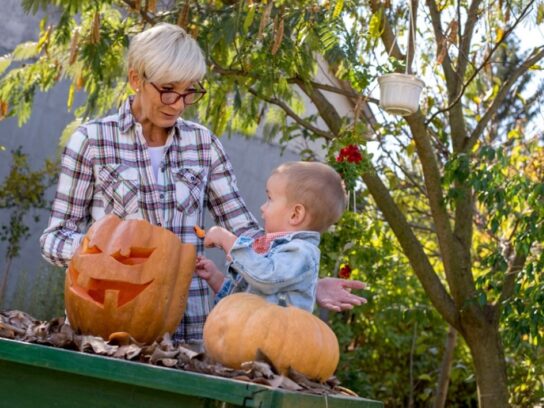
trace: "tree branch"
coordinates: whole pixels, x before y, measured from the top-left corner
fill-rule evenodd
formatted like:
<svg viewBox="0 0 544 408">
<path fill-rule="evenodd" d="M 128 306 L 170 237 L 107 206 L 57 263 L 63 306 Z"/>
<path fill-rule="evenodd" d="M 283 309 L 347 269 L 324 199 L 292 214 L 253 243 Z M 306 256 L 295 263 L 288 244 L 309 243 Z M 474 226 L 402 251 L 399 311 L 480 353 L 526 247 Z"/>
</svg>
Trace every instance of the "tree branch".
<svg viewBox="0 0 544 408">
<path fill-rule="evenodd" d="M 342 95 L 355 100 L 362 96 L 362 95 L 352 90 L 341 88 L 331 85 L 310 81 L 310 83 L 314 88 Z M 379 106 L 379 100 L 374 98 L 363 96 L 364 100 L 372 103 Z M 295 83 L 295 79 L 292 78 L 287 80 L 290 83 Z"/>
<path fill-rule="evenodd" d="M 460 78 L 464 78 L 469 61 L 468 56 L 472 40 L 473 33 L 477 22 L 478 22 L 479 16 L 478 10 L 483 0 L 473 0 L 467 13 L 467 20 L 465 24 L 464 31 L 461 36 L 461 39 L 459 47 L 459 58 L 456 72 Z"/>
<path fill-rule="evenodd" d="M 464 94 L 464 91 L 479 73 L 488 63 L 498 48 L 507 38 L 511 34 L 518 24 L 522 21 L 530 7 L 530 5 L 523 10 L 521 14 L 510 28 L 504 32 L 503 36 L 500 39 L 493 47 L 490 52 L 480 65 L 458 91 L 455 88 L 453 93 L 450 93 L 450 82 L 447 74 L 445 71 L 446 77 L 446 83 L 450 95 L 449 99 L 451 102 L 446 108 L 440 109 L 434 113 L 426 120 L 426 124 L 431 123 L 434 118 L 441 113 L 449 111 L 458 104 Z M 448 58 L 447 52 L 445 59 Z M 535 1 L 532 0 L 531 4 Z"/>
<path fill-rule="evenodd" d="M 145 22 L 154 25 L 156 24 L 155 20 L 150 16 L 146 9 L 142 8 L 138 9 L 136 7 L 136 2 L 140 0 L 121 0 L 132 10 L 130 11 L 135 11 L 140 14 L 140 15 Z"/>
<path fill-rule="evenodd" d="M 466 300 L 472 296 L 474 289 L 474 284 L 468 275 L 461 270 L 468 265 L 460 265 L 459 260 L 466 258 L 466 250 L 470 251 L 455 238 L 450 224 L 449 215 L 445 206 L 439 167 L 426 130 L 423 117 L 419 111 L 417 113 L 406 117 L 409 126 L 416 145 L 417 152 L 422 166 L 425 183 L 433 220 L 435 224 L 438 242 L 442 256 L 447 281 L 453 298 L 458 306 L 463 305 Z"/>
<path fill-rule="evenodd" d="M 382 16 L 381 23 L 382 31 L 381 38 L 384 45 L 389 56 L 391 56 L 399 60 L 405 60 L 405 55 L 401 51 L 396 40 L 396 36 L 391 27 L 385 15 L 383 5 L 377 0 L 371 0 L 370 3 L 371 9 L 373 14 L 376 14 L 382 11 Z"/>
<path fill-rule="evenodd" d="M 331 140 L 335 137 L 332 133 L 324 131 L 313 125 L 309 122 L 305 120 L 300 117 L 284 102 L 276 98 L 271 97 L 267 97 L 263 95 L 258 94 L 254 89 L 248 87 L 248 92 L 261 99 L 267 102 L 275 105 L 279 107 L 290 117 L 296 122 L 303 127 L 319 136 L 324 138 L 327 140 Z"/>
<path fill-rule="evenodd" d="M 544 57 L 544 46 L 541 46 L 534 49 L 532 55 L 527 58 L 512 74 L 510 74 L 508 79 L 502 86 L 499 92 L 490 107 L 478 123 L 476 127 L 473 131 L 469 139 L 466 143 L 466 147 L 465 151 L 469 151 L 478 140 L 482 134 L 485 128 L 495 114 L 517 80 L 532 66 Z"/>
<path fill-rule="evenodd" d="M 459 322 L 459 316 L 454 303 L 444 287 L 429 261 L 427 256 L 424 251 L 422 246 L 408 224 L 406 219 L 395 203 L 386 187 L 376 173 L 374 169 L 362 174 L 362 178 L 369 190 L 377 205 L 395 234 L 414 271 L 424 288 L 432 303 L 442 316 L 454 327 L 460 327 Z"/>
<path fill-rule="evenodd" d="M 434 0 L 426 0 L 426 3 L 429 10 L 436 40 L 437 50 L 437 57 L 441 52 L 441 47 L 447 47 L 447 40 L 442 29 L 442 25 L 440 12 Z M 445 75 L 447 88 L 450 99 L 456 95 L 455 91 L 457 87 L 456 84 L 459 80 L 459 78 L 455 76 L 455 73 L 452 67 L 452 62 L 446 49 L 441 65 Z"/>
<path fill-rule="evenodd" d="M 523 270 L 529 251 L 526 253 L 521 254 L 517 252 L 513 257 L 509 263 L 508 269 L 506 273 L 503 281 L 503 285 L 501 294 L 499 299 L 496 304 L 500 307 L 501 304 L 512 296 L 515 288 L 516 279 L 519 273 Z"/>
<path fill-rule="evenodd" d="M 295 77 L 295 82 L 303 92 L 307 95 L 318 110 L 321 116 L 333 134 L 333 135 L 338 136 L 341 130 L 342 120 L 340 116 L 334 107 L 320 91 L 313 88 L 311 84 L 305 82 L 301 79 Z"/>
</svg>

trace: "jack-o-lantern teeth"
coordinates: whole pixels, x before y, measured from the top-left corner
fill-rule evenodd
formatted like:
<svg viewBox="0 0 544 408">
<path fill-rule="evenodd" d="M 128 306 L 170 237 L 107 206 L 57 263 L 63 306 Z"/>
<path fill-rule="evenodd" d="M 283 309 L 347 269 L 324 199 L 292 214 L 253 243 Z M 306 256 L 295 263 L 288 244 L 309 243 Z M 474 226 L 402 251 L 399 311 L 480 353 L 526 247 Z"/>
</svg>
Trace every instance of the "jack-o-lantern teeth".
<svg viewBox="0 0 544 408">
<path fill-rule="evenodd" d="M 83 241 L 83 245 L 82 252 L 88 254 L 95 254 L 102 253 L 102 252 L 96 245 L 94 246 L 90 246 L 90 242 L 88 238 L 84 236 Z"/>
<path fill-rule="evenodd" d="M 131 247 L 130 246 L 129 251 L 125 251 L 119 250 L 111 255 L 114 259 L 123 264 L 128 265 L 133 265 L 140 264 L 146 262 L 153 252 L 154 252 L 155 248 Z M 126 256 L 123 252 L 129 252 Z"/>
</svg>

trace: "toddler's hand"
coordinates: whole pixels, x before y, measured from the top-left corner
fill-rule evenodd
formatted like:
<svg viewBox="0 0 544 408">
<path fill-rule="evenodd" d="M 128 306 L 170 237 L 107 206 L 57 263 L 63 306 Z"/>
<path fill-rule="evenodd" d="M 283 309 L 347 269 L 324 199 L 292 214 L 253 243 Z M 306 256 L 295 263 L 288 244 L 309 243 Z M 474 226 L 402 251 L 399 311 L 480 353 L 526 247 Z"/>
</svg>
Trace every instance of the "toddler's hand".
<svg viewBox="0 0 544 408">
<path fill-rule="evenodd" d="M 209 286 L 211 287 L 214 292 L 218 292 L 223 283 L 224 278 L 223 274 L 211 260 L 203 256 L 197 256 L 195 272 L 199 277 L 207 281 Z"/>
<path fill-rule="evenodd" d="M 236 240 L 236 236 L 224 228 L 218 226 L 214 226 L 208 230 L 204 239 L 204 246 L 208 248 L 213 247 L 219 247 L 223 249 L 225 253 L 228 253 Z"/>
</svg>

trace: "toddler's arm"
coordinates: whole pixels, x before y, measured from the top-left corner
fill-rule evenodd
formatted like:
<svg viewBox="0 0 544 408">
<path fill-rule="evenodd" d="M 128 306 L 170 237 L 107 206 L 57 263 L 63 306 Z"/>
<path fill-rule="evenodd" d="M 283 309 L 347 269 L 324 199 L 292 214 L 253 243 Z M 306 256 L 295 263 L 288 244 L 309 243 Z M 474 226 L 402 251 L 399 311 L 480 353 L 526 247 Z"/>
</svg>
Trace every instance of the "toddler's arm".
<svg viewBox="0 0 544 408">
<path fill-rule="evenodd" d="M 223 274 L 211 260 L 203 256 L 198 256 L 196 264 L 195 273 L 201 278 L 207 281 L 208 284 L 216 294 L 221 288 L 225 279 Z"/>
</svg>

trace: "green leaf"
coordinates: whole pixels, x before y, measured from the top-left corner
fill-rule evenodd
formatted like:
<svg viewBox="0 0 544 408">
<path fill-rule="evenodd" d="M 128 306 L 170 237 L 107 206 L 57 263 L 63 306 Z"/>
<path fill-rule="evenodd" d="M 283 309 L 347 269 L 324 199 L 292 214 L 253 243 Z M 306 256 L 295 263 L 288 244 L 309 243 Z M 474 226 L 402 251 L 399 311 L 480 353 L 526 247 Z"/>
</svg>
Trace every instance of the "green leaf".
<svg viewBox="0 0 544 408">
<path fill-rule="evenodd" d="M 26 42 L 18 45 L 14 50 L 12 56 L 14 61 L 24 60 L 30 58 L 35 57 L 39 52 L 38 42 Z"/>
<path fill-rule="evenodd" d="M 419 380 L 429 381 L 430 382 L 432 381 L 432 377 L 428 374 L 420 374 L 418 377 Z"/>
<path fill-rule="evenodd" d="M 537 24 L 541 24 L 544 20 L 544 3 L 540 3 L 539 5 L 538 3 L 537 11 L 536 22 Z"/>
<path fill-rule="evenodd" d="M 248 11 L 244 20 L 243 27 L 243 33 L 247 33 L 254 19 L 256 6 L 255 4 L 251 4 L 248 8 Z"/>
<path fill-rule="evenodd" d="M 69 123 L 64 129 L 60 137 L 59 144 L 62 147 L 66 146 L 70 138 L 76 130 L 81 124 L 82 123 L 82 119 L 80 118 L 76 118 L 76 119 Z"/>
<path fill-rule="evenodd" d="M 6 54 L 6 55 L 0 57 L 0 75 L 8 68 L 11 63 L 12 59 L 12 57 L 10 54 Z"/>
</svg>

